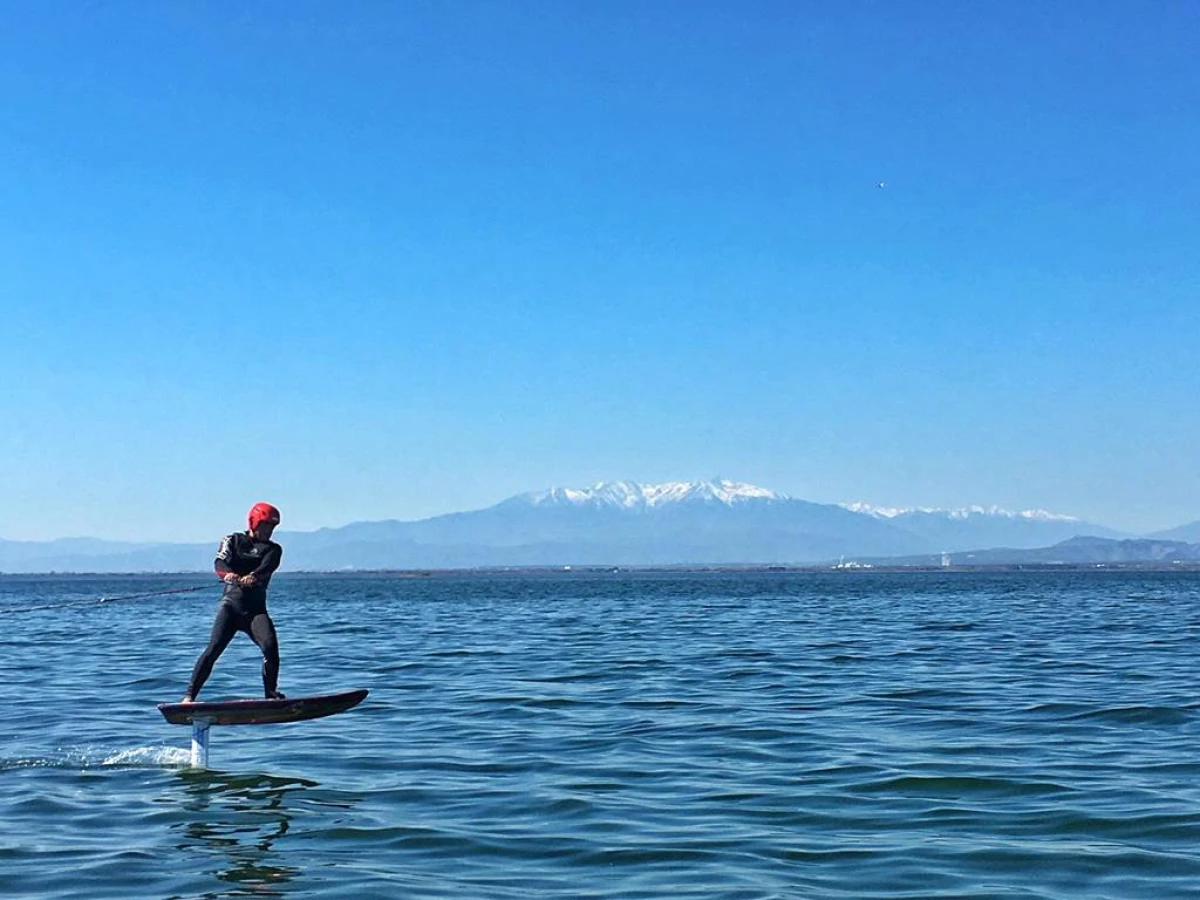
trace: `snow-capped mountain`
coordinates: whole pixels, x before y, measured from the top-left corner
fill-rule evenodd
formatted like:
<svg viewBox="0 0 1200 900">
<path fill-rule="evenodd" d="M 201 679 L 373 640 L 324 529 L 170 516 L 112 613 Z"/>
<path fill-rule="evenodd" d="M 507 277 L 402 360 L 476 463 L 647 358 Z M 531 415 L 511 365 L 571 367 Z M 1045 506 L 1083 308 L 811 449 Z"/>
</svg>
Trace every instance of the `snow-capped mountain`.
<svg viewBox="0 0 1200 900">
<path fill-rule="evenodd" d="M 1081 535 L 1110 538 L 1126 537 L 1113 530 L 1085 522 L 1075 517 L 1039 509 L 1014 511 L 995 506 L 974 506 L 950 509 L 878 507 L 863 503 L 845 504 L 847 509 L 894 524 L 931 545 L 941 545 L 943 550 L 950 551 L 997 547 L 1028 548 L 1051 545 Z"/>
<path fill-rule="evenodd" d="M 651 485 L 628 481 L 602 482 L 585 489 L 557 488 L 521 494 L 509 499 L 505 504 L 539 507 L 558 506 L 617 508 L 629 510 L 653 508 L 683 503 L 718 503 L 731 506 L 751 500 L 789 500 L 788 496 L 749 484 L 722 479 L 713 481 L 689 482 L 672 482 Z"/>
<path fill-rule="evenodd" d="M 883 558 L 1004 548 L 1021 549 L 1044 548 L 1078 536 L 1113 537 L 1116 532 L 1044 510 L 1008 511 L 987 506 L 951 510 L 878 508 L 862 504 L 816 504 L 750 484 L 725 479 L 644 484 L 631 481 L 602 482 L 589 488 L 558 487 L 516 495 L 490 507 L 420 520 L 355 522 L 341 527 L 280 534 L 289 570 L 456 568 L 486 566 L 823 563 L 843 557 Z M 70 541 L 27 543 L 0 541 L 0 571 L 193 571 L 209 567 L 213 547 L 194 545 L 141 545 Z"/>
<path fill-rule="evenodd" d="M 645 484 L 633 481 L 604 481 L 587 488 L 557 487 L 515 495 L 489 508 L 435 517 L 417 522 L 361 523 L 323 532 L 319 557 L 313 545 L 313 565 L 332 566 L 339 554 L 346 556 L 345 542 L 353 536 L 355 565 L 365 565 L 357 559 L 378 559 L 386 547 L 407 566 L 726 563 L 793 563 L 835 560 L 842 556 L 891 556 L 962 551 L 994 547 L 1041 548 L 1078 535 L 1109 536 L 1115 533 L 1066 516 L 1040 511 L 1011 512 L 983 507 L 944 511 L 855 509 L 797 499 L 763 487 L 728 479 Z M 288 544 L 293 561 L 307 553 L 304 540 Z"/>
<path fill-rule="evenodd" d="M 939 516 L 954 520 L 963 520 L 979 517 L 989 517 L 1007 519 L 1024 519 L 1038 521 L 1078 522 L 1077 517 L 1036 509 L 1013 511 L 997 506 L 973 506 L 947 509 L 927 507 L 914 507 L 904 508 L 875 506 L 861 502 L 840 504 L 847 509 L 879 518 L 890 519 L 902 518 L 919 514 Z"/>
</svg>

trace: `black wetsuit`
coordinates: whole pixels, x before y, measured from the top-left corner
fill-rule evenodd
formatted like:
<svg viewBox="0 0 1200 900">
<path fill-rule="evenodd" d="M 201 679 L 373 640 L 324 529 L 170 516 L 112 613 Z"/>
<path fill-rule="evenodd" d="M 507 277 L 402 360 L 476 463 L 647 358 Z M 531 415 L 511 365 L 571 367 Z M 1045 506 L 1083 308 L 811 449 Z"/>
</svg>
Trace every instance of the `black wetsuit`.
<svg viewBox="0 0 1200 900">
<path fill-rule="evenodd" d="M 262 676 L 265 697 L 276 695 L 279 667 L 278 643 L 273 623 L 267 612 L 267 589 L 271 575 L 279 566 L 283 550 L 276 542 L 257 538 L 247 531 L 228 535 L 221 542 L 214 564 L 218 577 L 255 575 L 256 584 L 246 588 L 226 582 L 213 625 L 209 643 L 197 661 L 186 694 L 195 699 L 211 673 L 213 666 L 238 631 L 249 635 L 261 649 L 263 656 Z"/>
</svg>

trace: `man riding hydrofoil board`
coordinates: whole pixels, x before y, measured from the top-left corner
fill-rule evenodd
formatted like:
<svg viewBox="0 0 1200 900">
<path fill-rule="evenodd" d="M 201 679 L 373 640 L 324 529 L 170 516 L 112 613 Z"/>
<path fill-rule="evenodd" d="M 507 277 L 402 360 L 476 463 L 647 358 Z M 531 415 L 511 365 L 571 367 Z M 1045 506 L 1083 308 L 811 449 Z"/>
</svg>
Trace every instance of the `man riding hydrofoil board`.
<svg viewBox="0 0 1200 900">
<path fill-rule="evenodd" d="M 222 539 L 214 563 L 215 572 L 225 585 L 213 623 L 208 645 L 197 660 L 182 704 L 194 702 L 220 656 L 237 633 L 244 632 L 256 643 L 263 655 L 262 675 L 264 694 L 267 699 L 284 699 L 284 695 L 278 691 L 279 649 L 274 623 L 267 611 L 267 590 L 271 576 L 281 563 L 282 547 L 270 539 L 280 520 L 279 509 L 268 503 L 258 502 L 248 512 L 248 531 L 231 533 Z"/>
</svg>

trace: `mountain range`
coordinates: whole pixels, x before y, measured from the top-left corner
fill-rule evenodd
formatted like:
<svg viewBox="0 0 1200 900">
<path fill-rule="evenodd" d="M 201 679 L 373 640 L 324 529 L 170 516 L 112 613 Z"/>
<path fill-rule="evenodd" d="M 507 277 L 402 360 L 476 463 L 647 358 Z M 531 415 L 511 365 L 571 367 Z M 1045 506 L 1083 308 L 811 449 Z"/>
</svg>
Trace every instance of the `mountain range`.
<svg viewBox="0 0 1200 900">
<path fill-rule="evenodd" d="M 1041 510 L 1010 511 L 988 506 L 952 510 L 879 508 L 859 503 L 840 505 L 813 503 L 729 479 L 649 485 L 625 481 L 601 483 L 587 489 L 557 488 L 516 495 L 488 508 L 411 521 L 371 521 L 308 532 L 281 532 L 276 537 L 285 547 L 285 568 L 290 571 L 548 566 L 779 564 L 823 564 L 848 558 L 918 560 L 975 553 L 980 564 L 997 564 L 1018 554 L 1062 546 L 1052 558 L 1082 554 L 1093 562 L 1108 553 L 1115 559 L 1140 553 L 1191 553 L 1163 548 L 1172 543 L 1184 548 L 1200 538 L 1200 521 L 1141 539 L 1162 546 L 1138 549 L 1135 537 L 1100 525 Z M 210 544 L 112 542 L 91 538 L 71 538 L 42 542 L 0 541 L 0 572 L 176 572 L 209 570 L 218 535 Z M 1072 539 L 1089 538 L 1086 551 Z"/>
</svg>

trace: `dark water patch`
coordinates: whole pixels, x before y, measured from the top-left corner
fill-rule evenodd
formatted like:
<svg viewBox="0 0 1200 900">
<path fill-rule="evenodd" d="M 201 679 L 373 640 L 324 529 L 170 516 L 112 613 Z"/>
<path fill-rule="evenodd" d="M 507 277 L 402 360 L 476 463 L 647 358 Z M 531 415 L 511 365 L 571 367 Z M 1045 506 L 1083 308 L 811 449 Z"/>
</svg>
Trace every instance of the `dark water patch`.
<svg viewBox="0 0 1200 900">
<path fill-rule="evenodd" d="M 843 653 L 832 656 L 828 661 L 836 665 L 847 665 L 852 664 L 865 663 L 870 661 L 870 657 L 864 655 L 848 654 Z"/>
<path fill-rule="evenodd" d="M 1160 726 L 1173 726 L 1185 724 L 1193 718 L 1193 713 L 1178 707 L 1150 706 L 1136 705 L 1134 706 L 1116 706 L 1097 709 L 1093 708 L 1077 711 L 1066 718 L 1096 720 L 1120 724 L 1130 724 Z"/>
<path fill-rule="evenodd" d="M 977 630 L 981 627 L 976 622 L 929 622 L 916 625 L 917 631 L 948 632 L 946 633 L 973 631 Z"/>
<path fill-rule="evenodd" d="M 926 797 L 965 797 L 980 796 L 1013 797 L 1062 793 L 1067 790 L 1063 785 L 1038 781 L 1024 781 L 1007 778 L 981 776 L 947 775 L 902 775 L 855 786 L 857 791 Z"/>
</svg>

